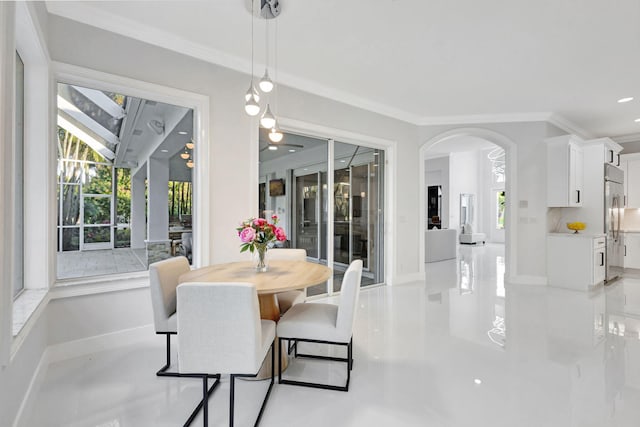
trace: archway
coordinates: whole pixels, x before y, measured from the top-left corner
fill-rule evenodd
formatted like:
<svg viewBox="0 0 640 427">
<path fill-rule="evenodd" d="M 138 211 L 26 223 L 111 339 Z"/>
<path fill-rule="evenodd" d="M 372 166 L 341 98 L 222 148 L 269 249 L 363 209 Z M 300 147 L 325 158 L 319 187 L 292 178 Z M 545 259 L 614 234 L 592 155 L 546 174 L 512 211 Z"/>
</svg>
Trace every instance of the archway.
<svg viewBox="0 0 640 427">
<path fill-rule="evenodd" d="M 426 212 L 426 193 L 427 189 L 425 163 L 429 149 L 444 141 L 460 137 L 473 137 L 483 139 L 505 149 L 506 177 L 505 188 L 507 196 L 505 218 L 505 280 L 510 281 L 517 276 L 517 246 L 518 238 L 517 215 L 518 202 L 517 187 L 517 145 L 512 140 L 497 132 L 480 128 L 457 128 L 439 134 L 429 139 L 419 149 L 420 168 L 420 227 L 421 231 L 419 236 L 420 272 L 423 276 L 425 272 L 425 252 Z"/>
</svg>

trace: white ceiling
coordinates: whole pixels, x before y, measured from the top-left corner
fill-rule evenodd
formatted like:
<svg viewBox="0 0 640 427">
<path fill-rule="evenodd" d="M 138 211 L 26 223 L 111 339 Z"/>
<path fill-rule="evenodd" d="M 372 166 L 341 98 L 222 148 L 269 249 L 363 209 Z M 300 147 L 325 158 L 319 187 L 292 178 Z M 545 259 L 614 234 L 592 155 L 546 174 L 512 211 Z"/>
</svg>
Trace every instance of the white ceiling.
<svg viewBox="0 0 640 427">
<path fill-rule="evenodd" d="M 283 13 L 276 19 L 278 28 L 278 77 L 282 83 L 417 124 L 531 120 L 550 118 L 587 137 L 640 135 L 640 97 L 640 4 L 638 0 L 603 1 L 599 0 L 460 0 L 453 2 L 429 0 L 351 0 L 293 1 L 281 0 Z M 221 1 L 136 1 L 46 2 L 50 12 L 246 72 L 250 71 L 250 16 L 246 0 Z M 264 63 L 264 20 L 256 20 L 256 62 Z M 617 104 L 617 99 L 628 96 L 636 97 L 631 103 Z M 256 74 L 262 75 L 261 66 L 256 66 Z"/>
</svg>

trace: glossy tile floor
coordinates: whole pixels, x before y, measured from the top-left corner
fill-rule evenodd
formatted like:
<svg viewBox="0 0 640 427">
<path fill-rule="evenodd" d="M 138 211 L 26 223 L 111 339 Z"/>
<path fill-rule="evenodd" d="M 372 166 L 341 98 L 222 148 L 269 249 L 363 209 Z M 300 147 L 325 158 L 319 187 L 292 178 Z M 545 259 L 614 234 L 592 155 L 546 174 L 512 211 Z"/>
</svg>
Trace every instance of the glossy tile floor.
<svg viewBox="0 0 640 427">
<path fill-rule="evenodd" d="M 362 292 L 354 338 L 355 363 L 349 393 L 275 385 L 261 426 L 414 426 L 597 427 L 640 426 L 640 278 L 630 277 L 590 293 L 531 286 L 503 286 L 496 273 L 503 271 L 503 247 L 496 245 L 461 248 L 459 259 L 428 264 L 426 281 L 393 287 L 377 287 Z M 200 383 L 195 380 L 158 378 L 153 374 L 163 363 L 163 338 L 151 337 L 148 341 L 54 364 L 49 369 L 34 402 L 37 408 L 20 424 L 26 426 L 181 426 L 199 398 Z M 266 386 L 264 381 L 240 381 L 236 397 L 238 426 L 251 425 Z M 294 361 L 286 374 L 338 382 L 343 379 L 343 365 L 327 368 L 325 363 Z M 210 401 L 211 425 L 227 425 L 228 383 L 225 379 Z M 194 425 L 203 425 L 199 417 Z"/>
</svg>

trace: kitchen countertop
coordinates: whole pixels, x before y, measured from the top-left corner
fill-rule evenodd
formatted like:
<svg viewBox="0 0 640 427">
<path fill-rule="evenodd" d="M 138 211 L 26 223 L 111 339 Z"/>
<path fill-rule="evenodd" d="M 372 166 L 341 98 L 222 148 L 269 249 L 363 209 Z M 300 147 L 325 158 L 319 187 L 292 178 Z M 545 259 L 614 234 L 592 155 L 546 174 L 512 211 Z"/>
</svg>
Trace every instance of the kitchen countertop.
<svg viewBox="0 0 640 427">
<path fill-rule="evenodd" d="M 556 237 L 560 237 L 583 238 L 590 238 L 588 239 L 605 237 L 607 236 L 603 233 L 590 233 L 582 232 L 576 233 L 570 232 L 572 233 L 560 232 L 550 232 L 552 233 L 548 233 L 548 236 Z"/>
</svg>

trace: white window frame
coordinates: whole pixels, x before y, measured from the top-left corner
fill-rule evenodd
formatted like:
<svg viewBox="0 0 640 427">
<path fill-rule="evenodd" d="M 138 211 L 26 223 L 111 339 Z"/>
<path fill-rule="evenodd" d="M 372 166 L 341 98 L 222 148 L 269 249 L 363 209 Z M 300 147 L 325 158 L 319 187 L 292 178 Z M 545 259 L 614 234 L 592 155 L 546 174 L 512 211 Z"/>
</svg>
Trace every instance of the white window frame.
<svg viewBox="0 0 640 427">
<path fill-rule="evenodd" d="M 196 213 L 193 226 L 194 234 L 194 253 L 193 266 L 198 267 L 207 264 L 210 259 L 210 225 L 209 225 L 211 198 L 210 192 L 206 190 L 210 177 L 209 116 L 209 100 L 208 96 L 154 84 L 81 67 L 53 61 L 53 65 L 55 84 L 62 83 L 80 86 L 105 91 L 120 93 L 130 96 L 179 106 L 192 109 L 194 113 L 194 129 L 195 155 L 198 160 L 194 168 L 194 200 L 193 211 Z M 95 283 L 97 293 L 101 283 L 108 283 L 113 281 L 113 275 L 68 279 L 58 279 L 55 283 L 57 287 L 90 283 Z M 124 276 L 140 276 L 139 272 Z M 142 272 L 145 277 L 148 272 Z"/>
</svg>

